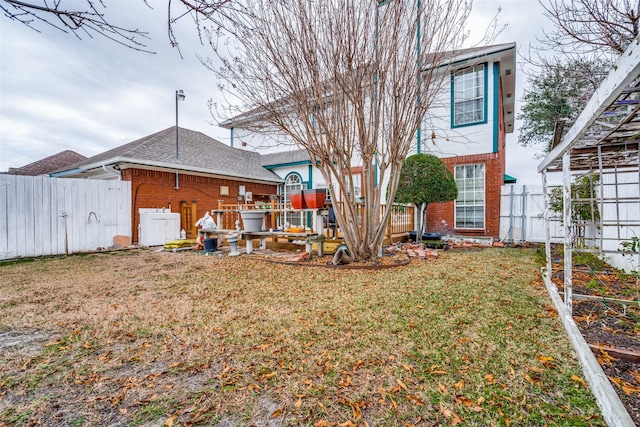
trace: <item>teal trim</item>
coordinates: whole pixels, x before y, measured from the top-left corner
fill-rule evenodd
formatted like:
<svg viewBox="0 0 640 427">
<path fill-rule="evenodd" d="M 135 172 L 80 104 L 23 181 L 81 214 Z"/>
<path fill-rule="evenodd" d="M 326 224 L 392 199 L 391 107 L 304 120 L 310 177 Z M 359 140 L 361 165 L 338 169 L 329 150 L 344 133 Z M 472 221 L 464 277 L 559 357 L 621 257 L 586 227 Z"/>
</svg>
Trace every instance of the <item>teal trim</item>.
<svg viewBox="0 0 640 427">
<path fill-rule="evenodd" d="M 483 115 L 483 119 L 484 120 L 460 125 L 455 125 L 455 90 L 454 86 L 455 78 L 455 71 L 451 73 L 451 96 L 450 115 L 451 113 L 450 122 L 452 129 L 478 125 L 485 124 L 487 123 L 488 115 L 488 66 L 487 62 L 482 64 L 476 64 L 479 65 L 483 65 L 484 75 L 484 89 L 483 98 L 484 96 L 483 105 L 484 110 Z"/>
<path fill-rule="evenodd" d="M 513 184 L 517 183 L 517 178 L 514 177 L 507 174 L 504 174 L 503 176 L 503 180 L 504 184 Z"/>
<path fill-rule="evenodd" d="M 510 47 L 508 48 L 502 49 L 498 51 L 486 53 L 481 55 L 478 55 L 473 57 L 462 59 L 451 62 L 446 62 L 441 65 L 435 68 L 440 68 L 451 67 L 464 63 L 469 62 L 471 59 L 485 57 L 494 55 L 511 50 L 515 50 L 515 47 Z"/>
<path fill-rule="evenodd" d="M 300 181 L 304 186 L 305 182 L 304 180 L 303 182 L 302 176 L 297 172 L 291 172 L 287 174 L 284 179 L 286 186 L 286 182 L 289 176 L 290 177 L 292 175 L 297 175 L 300 179 Z"/>
<path fill-rule="evenodd" d="M 308 180 L 306 183 L 306 189 L 312 189 L 313 184 L 312 175 L 312 170 L 313 166 L 310 164 L 308 167 Z M 312 217 L 311 212 L 307 212 L 306 215 L 306 224 L 312 224 Z"/>
<path fill-rule="evenodd" d="M 493 152 L 496 153 L 499 151 L 499 86 L 499 82 L 500 64 L 497 62 L 493 62 L 493 101 L 493 121 L 494 119 L 493 128 Z"/>
<path fill-rule="evenodd" d="M 72 169 L 64 171 L 56 172 L 57 173 L 52 173 L 48 176 L 53 177 L 62 177 L 78 173 L 83 172 L 83 170 L 79 168 L 75 168 L 77 169 Z"/>
<path fill-rule="evenodd" d="M 455 73 L 451 71 L 450 78 L 450 124 L 451 128 L 454 128 L 454 119 L 455 111 L 454 107 L 455 97 L 455 90 L 454 86 L 455 78 Z"/>
<path fill-rule="evenodd" d="M 234 145 L 234 129 L 232 126 L 230 129 L 230 145 L 233 149 Z"/>
<path fill-rule="evenodd" d="M 420 56 L 421 52 L 421 16 L 420 12 L 421 4 L 420 0 L 417 0 L 417 11 L 416 38 L 417 45 L 416 58 L 416 64 L 418 92 L 418 96 L 416 102 L 420 105 L 421 99 L 420 91 L 421 83 L 421 72 L 420 74 L 421 66 Z M 417 128 L 416 135 L 416 147 L 417 153 L 421 153 L 421 128 L 422 120 Z"/>
<path fill-rule="evenodd" d="M 305 161 L 290 162 L 278 164 L 270 165 L 263 165 L 264 168 L 269 170 L 276 169 L 282 167 L 297 166 L 306 165 L 310 165 L 312 164 L 310 160 L 303 160 Z"/>
</svg>

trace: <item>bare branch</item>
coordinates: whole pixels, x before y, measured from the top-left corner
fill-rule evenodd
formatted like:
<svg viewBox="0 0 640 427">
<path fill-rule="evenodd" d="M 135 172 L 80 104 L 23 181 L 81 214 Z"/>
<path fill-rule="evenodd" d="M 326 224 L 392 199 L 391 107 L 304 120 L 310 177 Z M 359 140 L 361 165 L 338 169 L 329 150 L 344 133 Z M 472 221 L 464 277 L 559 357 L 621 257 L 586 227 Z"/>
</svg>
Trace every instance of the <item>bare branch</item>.
<svg viewBox="0 0 640 427">
<path fill-rule="evenodd" d="M 317 1 L 301 0 L 253 0 L 235 9 L 225 8 L 225 16 L 209 34 L 209 42 L 217 61 L 210 59 L 204 61 L 219 79 L 219 87 L 230 98 L 239 101 L 229 107 L 221 120 L 233 116 L 239 127 L 254 134 L 273 136 L 276 141 L 304 148 L 315 161 L 329 187 L 332 200 L 341 200 L 343 209 L 336 211 L 336 218 L 352 254 L 357 258 L 374 257 L 380 247 L 391 210 L 381 215 L 382 190 L 388 188 L 388 200 L 393 200 L 402 163 L 414 145 L 416 132 L 427 111 L 449 81 L 449 63 L 456 55 L 444 54 L 460 47 L 464 25 L 471 5 L 463 0 L 424 0 L 420 2 L 340 0 Z M 359 223 L 359 207 L 353 197 L 353 167 L 361 168 L 364 212 Z M 374 181 L 377 167 L 378 182 Z"/>
<path fill-rule="evenodd" d="M 548 48 L 559 53 L 598 53 L 610 56 L 622 54 L 630 42 L 638 36 L 640 13 L 640 2 L 632 0 L 549 0 L 541 3 L 545 11 L 545 16 L 553 22 L 555 29 L 545 33 L 544 39 L 540 41 Z"/>
<path fill-rule="evenodd" d="M 38 25 L 47 25 L 66 33 L 72 33 L 81 40 L 83 35 L 91 38 L 95 35 L 99 35 L 129 48 L 149 53 L 154 53 L 147 49 L 146 40 L 149 40 L 148 32 L 138 29 L 126 28 L 118 25 L 106 18 L 102 10 L 107 8 L 101 0 L 85 0 L 85 8 L 70 10 L 63 7 L 62 0 L 56 0 L 52 3 L 45 0 L 35 1 L 9 0 L 0 0 L 0 8 L 6 17 L 12 20 L 20 22 L 38 32 Z M 199 35 L 201 35 L 201 25 L 210 20 L 215 13 L 232 1 L 230 0 L 192 0 L 179 0 L 179 4 L 185 9 L 174 18 L 172 12 L 172 0 L 167 0 L 168 7 L 167 18 L 169 41 L 174 48 L 179 46 L 173 30 L 175 23 L 185 16 L 190 15 L 195 23 Z M 152 8 L 147 0 L 142 0 L 147 7 Z"/>
</svg>

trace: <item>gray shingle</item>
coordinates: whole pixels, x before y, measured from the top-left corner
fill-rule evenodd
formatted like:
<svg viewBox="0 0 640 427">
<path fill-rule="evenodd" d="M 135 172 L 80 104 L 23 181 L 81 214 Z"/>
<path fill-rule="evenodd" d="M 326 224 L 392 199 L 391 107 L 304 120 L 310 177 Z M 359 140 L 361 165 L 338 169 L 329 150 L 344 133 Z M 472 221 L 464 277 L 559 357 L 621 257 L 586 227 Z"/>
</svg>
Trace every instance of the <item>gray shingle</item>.
<svg viewBox="0 0 640 427">
<path fill-rule="evenodd" d="M 191 167 L 206 170 L 207 172 L 242 178 L 275 181 L 282 181 L 277 175 L 263 167 L 260 154 L 230 147 L 202 133 L 179 127 L 179 162 L 176 163 L 176 152 L 175 127 L 171 127 L 164 130 L 112 149 L 73 165 L 76 168 L 106 162 L 112 159 L 124 158 L 138 161 L 142 164 L 149 163 L 163 163 L 171 165 L 179 165 L 180 169 L 187 170 Z"/>
<path fill-rule="evenodd" d="M 34 162 L 24 166 L 16 168 L 9 168 L 7 173 L 13 175 L 25 175 L 32 176 L 47 175 L 58 170 L 62 169 L 86 159 L 86 157 L 80 154 L 70 150 L 66 150 L 56 154 Z"/>
<path fill-rule="evenodd" d="M 306 150 L 294 150 L 292 151 L 288 151 L 272 153 L 263 154 L 261 157 L 262 165 L 266 167 L 301 162 L 310 161 L 310 158 Z"/>
</svg>

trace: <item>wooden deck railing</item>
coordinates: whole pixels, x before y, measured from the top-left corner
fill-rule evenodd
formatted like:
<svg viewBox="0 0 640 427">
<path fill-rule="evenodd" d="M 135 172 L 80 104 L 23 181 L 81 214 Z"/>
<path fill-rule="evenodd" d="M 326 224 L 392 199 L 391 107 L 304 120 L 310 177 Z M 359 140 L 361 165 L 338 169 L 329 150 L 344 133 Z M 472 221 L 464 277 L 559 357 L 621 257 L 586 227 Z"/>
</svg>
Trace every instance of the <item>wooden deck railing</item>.
<svg viewBox="0 0 640 427">
<path fill-rule="evenodd" d="M 289 203 L 266 203 L 244 204 L 227 204 L 219 203 L 217 209 L 212 210 L 211 213 L 220 229 L 235 229 L 235 222 L 239 220 L 239 226 L 243 228 L 240 210 L 265 210 L 265 227 L 273 229 L 281 229 L 286 225 L 292 227 L 308 228 L 314 230 L 314 214 L 317 210 L 294 210 Z M 389 237 L 414 230 L 414 208 L 410 205 L 395 204 L 391 206 L 392 211 L 386 233 L 386 237 Z M 363 204 L 357 205 L 359 219 L 362 219 Z M 388 205 L 382 205 L 381 216 L 385 211 Z M 324 229 L 328 228 L 325 217 Z M 337 208 L 340 209 L 340 203 L 336 203 Z"/>
</svg>

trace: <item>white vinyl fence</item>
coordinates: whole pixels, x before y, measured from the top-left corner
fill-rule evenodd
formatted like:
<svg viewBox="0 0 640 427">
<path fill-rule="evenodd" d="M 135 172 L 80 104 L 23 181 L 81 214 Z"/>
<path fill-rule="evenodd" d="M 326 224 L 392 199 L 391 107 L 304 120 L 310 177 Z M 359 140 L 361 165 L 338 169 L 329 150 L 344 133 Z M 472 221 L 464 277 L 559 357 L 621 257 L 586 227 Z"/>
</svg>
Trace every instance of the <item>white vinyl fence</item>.
<svg viewBox="0 0 640 427">
<path fill-rule="evenodd" d="M 599 248 L 613 266 L 629 271 L 638 269 L 638 257 L 626 257 L 621 254 L 622 244 L 640 235 L 640 210 L 638 201 L 640 190 L 637 174 L 623 173 L 603 174 L 600 190 L 603 196 L 598 199 L 602 218 L 598 226 L 584 231 L 587 245 Z M 540 243 L 545 242 L 543 186 L 506 185 L 501 188 L 500 241 L 522 243 L 526 242 Z M 560 218 L 550 218 L 550 242 L 555 243 L 563 243 L 564 233 Z"/>
<path fill-rule="evenodd" d="M 500 241 L 519 243 L 529 242 L 534 243 L 542 243 L 546 241 L 544 218 L 544 195 L 542 186 L 528 185 L 505 185 L 501 187 Z M 550 225 L 551 242 L 562 242 L 562 227 L 559 220 L 551 220 Z"/>
<path fill-rule="evenodd" d="M 8 259 L 48 255 L 67 254 L 89 251 L 112 246 L 114 237 L 118 235 L 131 236 L 131 182 L 108 180 L 74 179 L 22 176 L 0 174 L 0 259 Z"/>
</svg>

